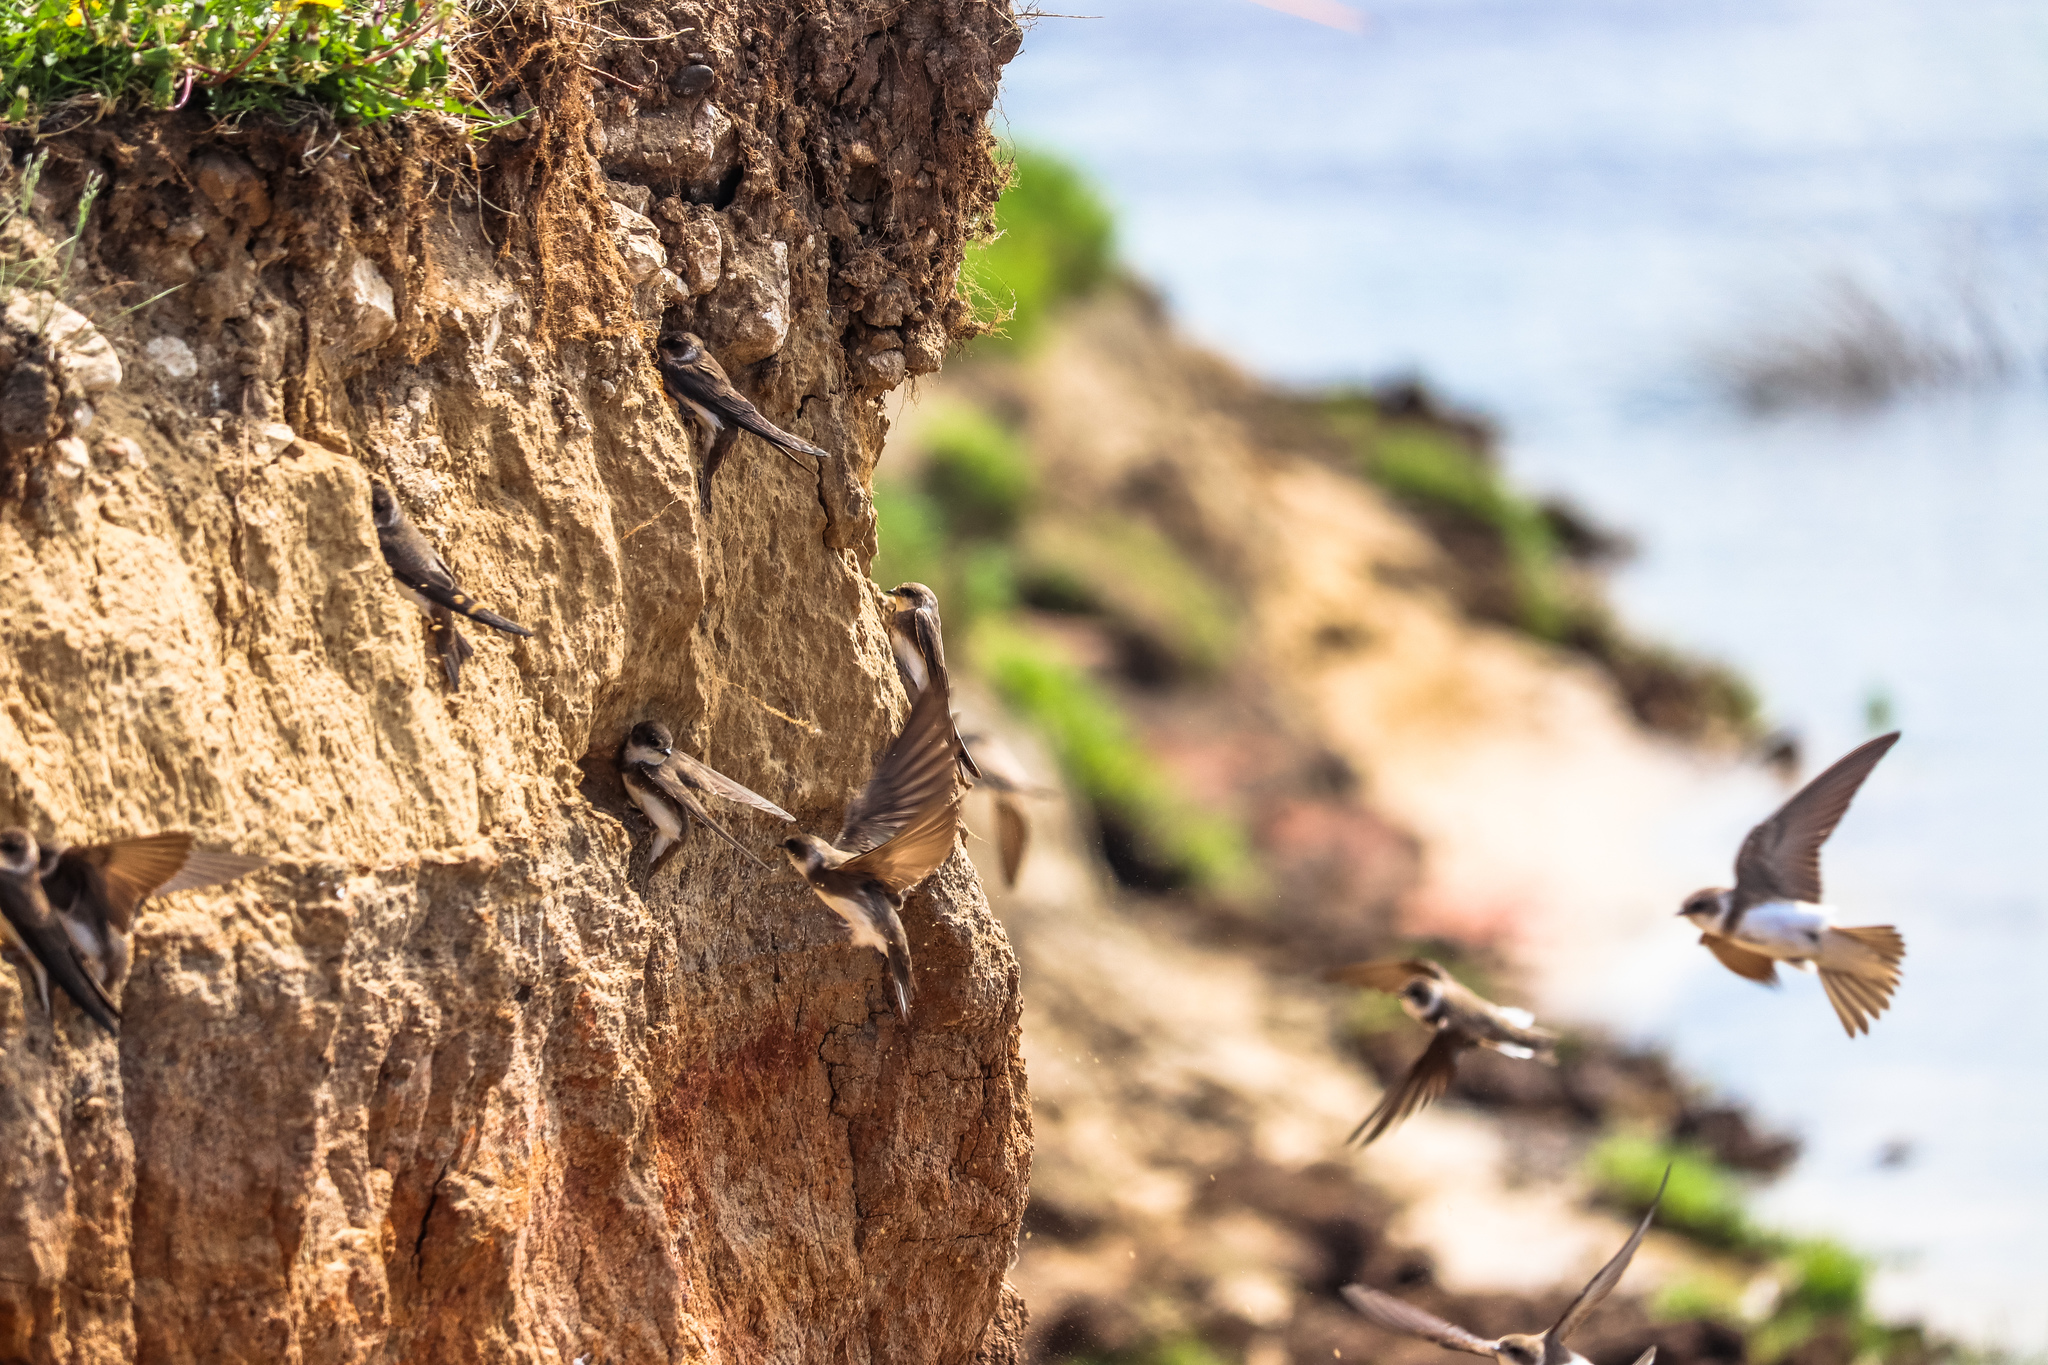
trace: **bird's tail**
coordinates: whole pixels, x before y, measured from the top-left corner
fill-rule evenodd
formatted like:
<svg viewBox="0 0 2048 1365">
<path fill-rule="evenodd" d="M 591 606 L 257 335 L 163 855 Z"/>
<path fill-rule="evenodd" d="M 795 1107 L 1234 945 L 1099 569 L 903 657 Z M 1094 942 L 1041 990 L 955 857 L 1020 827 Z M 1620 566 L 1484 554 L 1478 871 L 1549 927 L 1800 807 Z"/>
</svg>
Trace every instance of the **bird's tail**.
<svg viewBox="0 0 2048 1365">
<path fill-rule="evenodd" d="M 502 632 L 523 637 L 530 637 L 534 633 L 531 629 L 512 621 L 485 608 L 473 604 L 466 608 L 464 613 L 473 619 Z"/>
<path fill-rule="evenodd" d="M 888 945 L 887 957 L 892 983 L 896 1010 L 900 1019 L 907 1024 L 910 1016 L 910 1001 L 914 994 L 909 944 L 899 916 L 892 912 L 883 928 Z"/>
<path fill-rule="evenodd" d="M 473 648 L 454 623 L 454 615 L 446 606 L 438 606 L 433 612 L 431 618 L 436 644 L 451 689 L 459 689 L 461 668 L 474 653 Z"/>
<path fill-rule="evenodd" d="M 1822 984 L 1849 1037 L 1867 1032 L 1870 1022 L 1887 1008 L 1901 976 L 1900 967 L 1905 951 L 1903 939 L 1892 926 L 1832 927 L 1825 932 L 1816 962 Z"/>
</svg>

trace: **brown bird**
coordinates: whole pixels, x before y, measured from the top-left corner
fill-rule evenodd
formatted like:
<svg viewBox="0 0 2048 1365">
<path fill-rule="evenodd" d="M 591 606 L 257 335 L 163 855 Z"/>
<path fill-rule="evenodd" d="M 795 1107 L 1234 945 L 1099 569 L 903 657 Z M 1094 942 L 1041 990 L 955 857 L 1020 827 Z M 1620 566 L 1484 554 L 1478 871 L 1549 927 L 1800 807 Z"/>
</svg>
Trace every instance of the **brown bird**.
<svg viewBox="0 0 2048 1365">
<path fill-rule="evenodd" d="M 914 699 L 934 682 L 950 694 L 950 678 L 945 659 L 942 626 L 935 592 L 923 583 L 907 582 L 889 590 L 889 595 L 903 605 L 887 619 L 892 653 L 907 691 Z M 960 746 L 960 764 L 963 775 L 971 782 L 984 776 L 963 742 Z"/>
<path fill-rule="evenodd" d="M 268 865 L 265 858 L 197 849 L 191 833 L 169 832 L 77 846 L 42 846 L 38 865 L 43 892 L 63 923 L 80 956 L 97 981 L 111 992 L 126 979 L 130 960 L 128 942 L 136 912 L 146 897 L 202 888 L 231 881 Z"/>
<path fill-rule="evenodd" d="M 821 460 L 832 458 L 829 452 L 779 428 L 763 416 L 753 403 L 735 389 L 724 370 L 694 333 L 682 333 L 660 339 L 657 345 L 657 366 L 666 392 L 699 428 L 704 451 L 700 458 L 699 501 L 707 516 L 710 512 L 712 481 L 742 429 L 761 437 L 815 477 L 815 472 L 796 457 L 799 452 Z"/>
<path fill-rule="evenodd" d="M 909 946 L 899 915 L 906 894 L 938 869 L 952 851 L 959 823 L 958 743 L 944 686 L 931 686 L 916 698 L 902 730 L 847 808 L 838 838 L 830 843 L 814 835 L 800 834 L 781 843 L 790 861 L 821 900 L 848 924 L 854 944 L 872 947 L 885 956 L 893 980 L 896 1013 L 907 1022 L 913 987 Z"/>
<path fill-rule="evenodd" d="M 1366 1146 L 1443 1095 L 1453 1078 L 1460 1054 L 1477 1045 L 1513 1057 L 1554 1063 L 1555 1034 L 1533 1027 L 1533 1017 L 1527 1011 L 1493 1004 L 1451 978 L 1437 962 L 1418 958 L 1367 962 L 1329 971 L 1325 979 L 1396 994 L 1406 1014 L 1435 1029 L 1435 1036 L 1404 1077 L 1346 1139 Z"/>
<path fill-rule="evenodd" d="M 1341 1291 L 1348 1302 L 1363 1316 L 1381 1329 L 1430 1341 L 1448 1349 L 1494 1358 L 1502 1365 L 1589 1365 L 1585 1358 L 1566 1345 L 1566 1340 L 1615 1288 L 1630 1263 L 1653 1220 L 1670 1173 L 1668 1166 L 1655 1199 L 1624 1246 L 1592 1279 L 1553 1326 L 1543 1334 L 1510 1334 L 1494 1340 L 1485 1339 L 1393 1296 L 1355 1284 L 1344 1285 Z M 1637 1358 L 1635 1365 L 1652 1365 L 1657 1350 L 1653 1345 Z"/>
<path fill-rule="evenodd" d="M 372 483 L 372 512 L 381 551 L 394 578 L 413 602 L 427 615 L 450 687 L 458 688 L 462 664 L 474 655 L 474 649 L 454 624 L 453 614 L 458 612 L 508 634 L 530 638 L 532 630 L 487 610 L 457 585 L 451 570 L 398 505 L 390 490 L 378 483 Z"/>
<path fill-rule="evenodd" d="M 650 873 L 661 864 L 665 853 L 684 837 L 690 817 L 709 828 L 765 871 L 768 865 L 711 817 L 699 796 L 713 796 L 753 808 L 792 823 L 795 818 L 779 806 L 687 754 L 674 751 L 671 732 L 659 722 L 646 721 L 635 725 L 622 747 L 616 764 L 629 794 L 656 828 L 656 838 L 650 857 Z"/>
<path fill-rule="evenodd" d="M 993 736 L 978 734 L 962 736 L 963 746 L 972 746 L 986 787 L 993 796 L 999 850 L 1005 885 L 1014 888 L 1029 844 L 1031 824 L 1023 798 L 1052 796 L 1052 790 L 1035 784 L 1009 747 Z"/>
<path fill-rule="evenodd" d="M 48 984 L 53 976 L 78 1007 L 110 1034 L 119 1036 L 119 1011 L 82 961 L 71 938 L 44 893 L 39 872 L 40 855 L 35 839 L 23 828 L 0 829 L 0 921 L 5 923 L 5 942 L 25 959 L 46 1013 L 52 1013 Z"/>
<path fill-rule="evenodd" d="M 1863 782 L 1901 735 L 1894 731 L 1859 746 L 1814 779 L 1748 834 L 1736 858 L 1734 889 L 1708 888 L 1689 895 L 1679 914 L 1702 932 L 1701 942 L 1732 972 L 1762 984 L 1777 986 L 1776 962 L 1817 971 L 1824 989 L 1849 1037 L 1868 1031 L 1869 1025 L 1888 1005 L 1901 976 L 1904 941 L 1893 926 L 1836 926 L 1834 908 L 1821 903 L 1820 848 L 1837 826 Z"/>
</svg>

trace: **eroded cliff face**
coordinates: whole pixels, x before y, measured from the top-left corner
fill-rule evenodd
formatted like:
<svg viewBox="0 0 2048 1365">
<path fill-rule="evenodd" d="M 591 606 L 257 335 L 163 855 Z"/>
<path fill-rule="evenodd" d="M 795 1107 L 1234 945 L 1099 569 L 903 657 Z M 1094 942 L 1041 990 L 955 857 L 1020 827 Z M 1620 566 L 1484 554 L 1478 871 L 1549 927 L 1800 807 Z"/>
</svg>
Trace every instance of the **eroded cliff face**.
<svg viewBox="0 0 2048 1365">
<path fill-rule="evenodd" d="M 19 333 L 0 359 L 52 397 L 47 441 L 9 434 L 0 551 L 0 820 L 66 843 L 176 827 L 275 864 L 236 886 L 150 901 L 138 922 L 118 1044 L 61 999 L 46 1020 L 21 970 L 0 973 L 0 1361 L 961 1361 L 1001 1357 L 1021 1325 L 1002 1287 L 1026 1193 L 1029 1153 L 1015 958 L 958 854 L 906 906 L 920 995 L 908 1028 L 892 1019 L 879 956 L 857 948 L 776 855 L 764 873 L 700 830 L 658 874 L 610 760 L 633 721 L 662 719 L 685 747 L 828 833 L 904 711 L 868 573 L 883 393 L 936 363 L 965 318 L 953 300 L 961 250 L 997 186 L 982 120 L 1019 33 L 1004 3 L 748 3 L 515 10 L 483 40 L 520 127 L 478 147 L 426 126 L 391 134 L 211 127 L 194 115 L 105 120 L 54 139 L 39 220 L 60 221 L 93 170 L 108 177 L 71 300 L 99 319 L 123 378 L 96 391 Z M 814 478 L 748 437 L 720 473 L 714 518 L 692 491 L 698 448 L 662 394 L 648 345 L 660 324 L 697 330 L 769 417 L 838 454 Z M 368 514 L 370 480 L 384 479 L 472 593 L 537 632 L 525 641 L 469 627 L 477 653 L 451 693 L 416 612 L 388 577 Z M 728 809 L 734 832 L 770 855 L 780 822 Z M 718 77 L 708 94 L 677 78 L 697 53 Z M 123 318 L 117 307 L 175 284 L 176 294 Z"/>
</svg>

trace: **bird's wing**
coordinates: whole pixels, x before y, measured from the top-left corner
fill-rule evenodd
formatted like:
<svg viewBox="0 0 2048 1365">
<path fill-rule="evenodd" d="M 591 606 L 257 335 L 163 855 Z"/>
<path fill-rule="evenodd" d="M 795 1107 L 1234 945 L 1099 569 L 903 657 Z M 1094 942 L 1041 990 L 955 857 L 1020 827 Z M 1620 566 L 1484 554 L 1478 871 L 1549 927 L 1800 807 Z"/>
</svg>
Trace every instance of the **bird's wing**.
<svg viewBox="0 0 2048 1365">
<path fill-rule="evenodd" d="M 773 802 L 681 751 L 671 751 L 668 763 L 674 765 L 682 781 L 704 792 L 775 816 L 786 822 L 793 822 L 794 817 Z M 657 773 L 657 781 L 666 788 L 672 781 L 666 764 Z"/>
<path fill-rule="evenodd" d="M 911 611 L 910 630 L 919 653 L 926 662 L 930 676 L 943 686 L 950 687 L 950 678 L 945 659 L 941 621 L 936 606 Z"/>
<path fill-rule="evenodd" d="M 1498 1342 L 1486 1340 L 1393 1296 L 1354 1283 L 1343 1286 L 1341 1291 L 1347 1302 L 1370 1322 L 1384 1330 L 1420 1338 L 1447 1348 L 1482 1356 L 1493 1356 L 1498 1348 Z"/>
<path fill-rule="evenodd" d="M 1408 1117 L 1441 1097 L 1454 1077 L 1459 1054 L 1472 1045 L 1471 1040 L 1455 1029 L 1444 1028 L 1439 1030 L 1399 1084 L 1385 1094 L 1380 1103 L 1353 1131 L 1347 1140 L 1363 1146 L 1369 1145 Z"/>
<path fill-rule="evenodd" d="M 261 857 L 195 849 L 188 855 L 183 869 L 175 876 L 158 888 L 156 894 L 163 895 L 217 885 L 234 880 L 269 865 L 269 860 Z"/>
<path fill-rule="evenodd" d="M 991 734 L 977 732 L 960 736 L 964 747 L 968 747 L 987 785 L 999 792 L 1036 797 L 1049 797 L 1055 794 L 1054 789 L 1036 783 L 1014 751 L 998 737 Z"/>
<path fill-rule="evenodd" d="M 954 845 L 959 822 L 960 792 L 956 789 L 933 800 L 892 837 L 872 849 L 840 865 L 840 870 L 872 878 L 900 896 L 929 876 L 946 860 Z"/>
<path fill-rule="evenodd" d="M 14 880 L 0 892 L 0 910 L 9 922 L 9 939 L 26 949 L 37 976 L 55 980 L 88 1016 L 112 1035 L 119 1036 L 119 1012 L 102 987 L 81 960 L 73 942 L 42 893 L 39 881 L 32 877 Z M 47 984 L 40 982 L 48 1006 Z"/>
<path fill-rule="evenodd" d="M 1030 836 L 1029 817 L 1019 802 L 999 789 L 994 801 L 1000 856 L 1005 885 L 1014 889 Z"/>
<path fill-rule="evenodd" d="M 1670 1170 L 1669 1165 L 1651 1205 L 1627 1242 L 1594 1277 L 1545 1336 L 1547 1356 L 1553 1347 L 1561 1347 L 1566 1338 L 1577 1329 L 1618 1283 L 1651 1225 L 1669 1179 Z"/>
<path fill-rule="evenodd" d="M 1397 992 L 1411 980 L 1420 976 L 1442 981 L 1447 979 L 1443 970 L 1437 963 L 1424 959 L 1369 961 L 1329 970 L 1324 973 L 1324 979 L 1389 992 Z"/>
<path fill-rule="evenodd" d="M 1738 975 L 1750 980 L 1772 986 L 1779 985 L 1775 964 L 1768 956 L 1751 951 L 1725 936 L 1704 932 L 1700 940 L 1724 966 Z"/>
<path fill-rule="evenodd" d="M 1737 900 L 1745 905 L 1781 898 L 1817 904 L 1822 898 L 1819 850 L 1843 816 L 1855 794 L 1876 765 L 1901 736 L 1895 731 L 1860 745 L 1806 785 L 1767 820 L 1754 828 L 1745 840 L 1735 863 Z"/>
<path fill-rule="evenodd" d="M 110 920 L 125 932 L 142 900 L 168 885 L 186 869 L 192 857 L 192 835 L 184 832 L 172 832 L 67 848 L 56 859 L 55 877 L 49 880 L 64 883 L 69 888 L 102 890 Z M 71 903 L 75 895 L 60 890 L 56 899 L 61 903 Z"/>
<path fill-rule="evenodd" d="M 687 816 L 708 828 L 765 871 L 768 866 L 741 841 L 711 816 L 691 786 L 670 771 L 667 763 L 657 767 L 645 764 L 639 765 L 642 772 L 662 794 L 685 812 Z M 685 756 L 671 753 L 671 760 Z"/>
<path fill-rule="evenodd" d="M 875 848 L 956 789 L 957 742 L 950 713 L 948 690 L 941 685 L 928 686 L 916 699 L 900 733 L 877 764 L 868 781 L 849 804 L 841 831 L 834 843 L 839 849 L 856 856 Z"/>
<path fill-rule="evenodd" d="M 454 584 L 444 567 L 438 580 L 400 573 L 399 577 L 422 596 L 442 607 L 470 618 L 505 633 L 528 638 L 535 633 L 530 629 L 481 606 L 476 599 Z"/>
<path fill-rule="evenodd" d="M 833 458 L 829 452 L 781 429 L 762 415 L 754 404 L 735 391 L 729 390 L 722 405 L 735 424 L 762 438 L 783 452 L 802 468 L 809 469 L 794 457 L 798 453 L 808 454 L 820 460 Z"/>
</svg>

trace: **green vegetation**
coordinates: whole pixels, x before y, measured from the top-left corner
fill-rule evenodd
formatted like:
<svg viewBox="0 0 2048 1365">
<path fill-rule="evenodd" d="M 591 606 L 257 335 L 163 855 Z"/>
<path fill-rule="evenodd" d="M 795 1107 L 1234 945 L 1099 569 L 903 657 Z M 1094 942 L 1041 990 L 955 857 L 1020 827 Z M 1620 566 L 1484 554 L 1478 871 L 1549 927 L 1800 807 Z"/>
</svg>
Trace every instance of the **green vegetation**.
<svg viewBox="0 0 2048 1365">
<path fill-rule="evenodd" d="M 1012 180 L 1001 199 L 994 219 L 998 236 L 969 250 L 962 277 L 969 297 L 976 300 L 982 322 L 1002 329 L 984 342 L 1022 349 L 1036 340 L 1048 316 L 1062 302 L 1087 295 L 1111 278 L 1114 259 L 1114 217 L 1077 170 L 1052 156 L 1021 149 L 1014 153 Z"/>
<path fill-rule="evenodd" d="M 922 434 L 927 456 L 923 479 L 924 489 L 944 510 L 948 524 L 956 534 L 971 538 L 1007 538 L 1015 534 L 1031 503 L 1036 486 L 1036 472 L 1026 445 L 1011 431 L 980 408 L 956 404 L 932 418 Z"/>
<path fill-rule="evenodd" d="M 80 100 L 106 105 L 127 99 L 157 109 L 197 104 L 222 117 L 317 104 L 348 120 L 377 120 L 415 109 L 482 118 L 483 112 L 451 92 L 450 43 L 463 6 L 450 0 L 243 0 L 20 0 L 0 10 L 0 91 L 5 95 L 4 123 L 27 123 L 54 106 Z"/>
<path fill-rule="evenodd" d="M 1602 1142 L 1589 1157 L 1596 1186 L 1608 1201 L 1637 1214 L 1649 1207 L 1668 1164 L 1671 1172 L 1658 1219 L 1659 1224 L 1712 1246 L 1739 1251 L 1763 1251 L 1775 1244 L 1749 1222 L 1738 1182 L 1707 1153 L 1694 1147 L 1661 1143 L 1641 1136 L 1616 1135 Z"/>
<path fill-rule="evenodd" d="M 18 221 L 26 228 L 29 209 L 49 155 L 46 151 L 29 159 L 12 193 L 0 198 L 0 305 L 4 305 L 18 290 L 43 291 L 61 295 L 69 278 L 80 238 L 104 180 L 96 174 L 89 177 L 79 202 L 72 233 L 60 243 L 30 245 L 35 239 L 14 230 Z"/>
<path fill-rule="evenodd" d="M 990 619 L 974 637 L 974 655 L 1008 704 L 1039 726 L 1048 737 L 1072 783 L 1105 815 L 1121 822 L 1140 843 L 1147 862 L 1175 870 L 1192 885 L 1227 890 L 1243 888 L 1254 874 L 1251 856 L 1243 831 L 1231 820 L 1195 806 L 1180 795 L 1134 733 L 1122 707 L 1108 691 L 1064 657 L 1056 641 L 998 619 Z"/>
<path fill-rule="evenodd" d="M 1201 677 L 1219 674 L 1235 648 L 1236 617 L 1222 591 L 1152 524 L 1110 513 L 1083 520 L 1038 526 L 1026 540 L 1023 591 L 1026 599 L 1049 609 L 1106 617 L 1127 634 L 1140 639 L 1180 671 Z"/>
<path fill-rule="evenodd" d="M 1132 1351 L 1121 1351 L 1109 1356 L 1093 1355 L 1074 1358 L 1070 1365 L 1226 1365 L 1227 1358 L 1201 1341 L 1191 1337 L 1177 1337 Z"/>
</svg>

